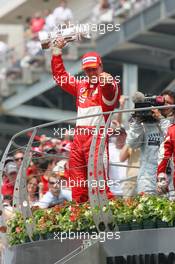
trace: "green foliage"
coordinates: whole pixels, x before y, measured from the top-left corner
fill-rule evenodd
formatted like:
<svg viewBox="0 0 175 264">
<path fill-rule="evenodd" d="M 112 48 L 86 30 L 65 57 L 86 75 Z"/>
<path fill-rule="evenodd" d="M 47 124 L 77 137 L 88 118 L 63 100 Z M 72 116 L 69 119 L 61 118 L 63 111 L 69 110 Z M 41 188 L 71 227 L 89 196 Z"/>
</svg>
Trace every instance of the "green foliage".
<svg viewBox="0 0 175 264">
<path fill-rule="evenodd" d="M 79 231 L 87 230 L 86 231 L 94 230 L 95 226 L 93 219 L 93 215 L 99 213 L 99 207 L 91 208 L 88 203 L 81 204 L 77 204 L 73 202 L 69 202 L 62 206 L 58 205 L 52 208 L 46 209 L 35 209 L 33 213 L 33 217 L 35 221 L 36 229 L 34 237 L 45 235 L 49 233 L 56 232 Z M 113 214 L 115 223 L 120 224 L 141 223 L 144 221 L 153 221 L 160 220 L 166 222 L 169 226 L 173 226 L 173 222 L 175 221 L 175 202 L 169 201 L 168 199 L 156 196 L 141 195 L 131 199 L 122 199 L 110 200 L 108 205 L 102 209 L 107 212 L 110 208 Z M 11 245 L 21 244 L 26 242 L 29 240 L 28 236 L 26 232 L 25 224 L 21 214 L 17 212 L 14 218 L 10 220 L 7 225 L 8 229 L 8 233 L 9 243 Z M 26 221 L 31 222 L 32 220 L 31 218 Z"/>
</svg>

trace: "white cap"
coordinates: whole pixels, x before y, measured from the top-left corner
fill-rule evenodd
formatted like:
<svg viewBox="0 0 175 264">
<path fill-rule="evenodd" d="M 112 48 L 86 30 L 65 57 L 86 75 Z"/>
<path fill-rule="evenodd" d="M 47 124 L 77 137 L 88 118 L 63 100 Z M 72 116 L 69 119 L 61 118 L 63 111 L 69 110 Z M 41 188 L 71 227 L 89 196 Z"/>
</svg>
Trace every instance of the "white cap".
<svg viewBox="0 0 175 264">
<path fill-rule="evenodd" d="M 65 164 L 67 163 L 67 160 L 64 159 L 58 162 L 57 163 L 55 167 L 53 168 L 53 172 L 57 173 L 61 173 L 63 176 L 65 168 Z"/>
</svg>

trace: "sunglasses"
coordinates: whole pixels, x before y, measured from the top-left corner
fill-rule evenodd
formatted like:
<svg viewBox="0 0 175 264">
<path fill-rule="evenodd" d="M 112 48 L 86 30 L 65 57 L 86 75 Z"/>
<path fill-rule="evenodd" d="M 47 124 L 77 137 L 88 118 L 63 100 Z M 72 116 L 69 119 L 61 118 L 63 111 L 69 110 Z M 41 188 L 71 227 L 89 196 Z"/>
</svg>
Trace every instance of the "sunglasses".
<svg viewBox="0 0 175 264">
<path fill-rule="evenodd" d="M 15 161 L 18 161 L 23 160 L 23 157 L 19 158 L 15 158 Z"/>
</svg>

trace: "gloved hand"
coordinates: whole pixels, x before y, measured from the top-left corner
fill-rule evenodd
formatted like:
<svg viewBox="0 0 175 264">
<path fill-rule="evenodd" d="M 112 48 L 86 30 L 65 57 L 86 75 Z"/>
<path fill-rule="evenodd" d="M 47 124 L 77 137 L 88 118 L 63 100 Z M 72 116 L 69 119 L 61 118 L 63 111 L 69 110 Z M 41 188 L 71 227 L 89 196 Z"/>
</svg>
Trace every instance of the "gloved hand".
<svg viewBox="0 0 175 264">
<path fill-rule="evenodd" d="M 158 194 L 166 194 L 168 191 L 168 178 L 166 174 L 167 173 L 163 173 L 163 172 L 159 174 L 157 178 L 157 190 Z"/>
</svg>

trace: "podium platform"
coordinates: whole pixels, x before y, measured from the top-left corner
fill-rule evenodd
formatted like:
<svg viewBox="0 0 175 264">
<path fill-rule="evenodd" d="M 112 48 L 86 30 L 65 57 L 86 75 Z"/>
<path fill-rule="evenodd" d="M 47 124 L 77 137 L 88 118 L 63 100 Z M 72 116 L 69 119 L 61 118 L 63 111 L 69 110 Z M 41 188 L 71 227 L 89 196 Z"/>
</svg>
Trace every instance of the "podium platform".
<svg viewBox="0 0 175 264">
<path fill-rule="evenodd" d="M 42 240 L 8 248 L 3 251 L 3 256 L 2 264 L 29 264 L 33 263 L 42 264 L 83 264 L 124 264 L 164 264 L 169 263 L 167 264 L 175 263 L 175 228 L 162 228 L 158 229 L 138 230 L 120 232 L 120 239 L 108 239 L 107 241 L 103 242 L 88 240 L 77 239 L 73 240 L 68 239 L 62 242 L 58 239 Z"/>
</svg>

